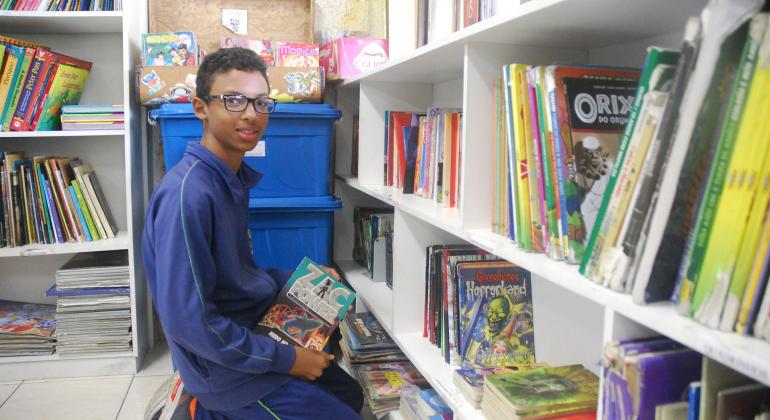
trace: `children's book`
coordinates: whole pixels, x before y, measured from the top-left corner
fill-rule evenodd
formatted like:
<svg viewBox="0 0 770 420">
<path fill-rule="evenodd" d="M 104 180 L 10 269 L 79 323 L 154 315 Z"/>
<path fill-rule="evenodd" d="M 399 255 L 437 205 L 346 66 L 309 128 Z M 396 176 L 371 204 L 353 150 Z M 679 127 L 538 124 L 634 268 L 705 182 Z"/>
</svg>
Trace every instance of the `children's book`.
<svg viewBox="0 0 770 420">
<path fill-rule="evenodd" d="M 4 300 L 0 300 L 0 334 L 16 334 L 31 335 L 45 337 L 50 337 L 53 333 L 56 326 L 55 315 L 56 309 L 55 305 L 50 305 L 20 302 Z"/>
<path fill-rule="evenodd" d="M 276 41 L 275 65 L 279 67 L 319 67 L 319 44 Z"/>
<path fill-rule="evenodd" d="M 165 32 L 163 33 L 155 33 L 143 34 L 142 43 L 142 61 L 145 66 L 198 66 L 198 45 L 194 32 Z"/>
<path fill-rule="evenodd" d="M 306 257 L 301 262 L 279 294 L 272 307 L 265 313 L 255 329 L 256 333 L 269 336 L 284 344 L 295 344 L 309 349 L 322 350 L 331 335 L 355 300 L 355 294 L 313 261 Z"/>
<path fill-rule="evenodd" d="M 55 71 L 53 81 L 49 91 L 43 99 L 44 103 L 35 129 L 39 131 L 44 131 L 59 130 L 61 127 L 60 115 L 62 106 L 68 104 L 77 104 L 81 96 L 91 69 L 86 69 L 75 67 L 70 65 L 60 64 Z"/>
<path fill-rule="evenodd" d="M 458 302 L 460 322 L 460 353 L 464 365 L 483 368 L 508 366 L 535 362 L 534 322 L 532 300 L 531 273 L 508 262 L 466 262 L 457 265 L 458 281 Z"/>
</svg>

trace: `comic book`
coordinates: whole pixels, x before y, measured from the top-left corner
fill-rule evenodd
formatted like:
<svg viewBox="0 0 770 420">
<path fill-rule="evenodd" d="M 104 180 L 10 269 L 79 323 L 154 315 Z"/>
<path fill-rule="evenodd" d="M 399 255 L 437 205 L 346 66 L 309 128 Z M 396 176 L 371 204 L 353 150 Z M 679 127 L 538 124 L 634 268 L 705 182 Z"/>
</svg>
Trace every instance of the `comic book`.
<svg viewBox="0 0 770 420">
<path fill-rule="evenodd" d="M 239 37 L 223 36 L 221 39 L 221 48 L 230 48 L 237 47 L 250 49 L 256 53 L 263 61 L 268 66 L 274 66 L 274 57 L 270 40 L 250 39 L 243 37 Z"/>
<path fill-rule="evenodd" d="M 256 334 L 269 336 L 282 343 L 299 345 L 309 349 L 322 350 L 331 335 L 355 300 L 355 293 L 336 280 L 317 264 L 306 257 L 299 265 L 278 295 L 272 307 L 265 313 L 255 329 Z"/>
<path fill-rule="evenodd" d="M 458 297 L 461 337 L 459 348 L 463 365 L 482 368 L 510 366 L 535 362 L 534 322 L 532 300 L 531 273 L 508 262 L 467 262 L 457 265 L 458 281 Z"/>
<path fill-rule="evenodd" d="M 401 392 L 410 389 L 422 389 L 429 388 L 428 382 L 412 364 L 407 362 L 387 363 L 362 365 L 355 368 L 369 405 L 375 415 L 389 410 L 398 409 Z"/>
<path fill-rule="evenodd" d="M 56 305 L 50 305 L 20 302 L 4 300 L 0 300 L 0 334 L 31 335 L 45 337 L 52 337 L 56 326 L 55 316 L 56 310 Z"/>
<path fill-rule="evenodd" d="M 194 32 L 164 32 L 162 33 L 153 33 L 143 34 L 142 41 L 142 61 L 145 66 L 198 66 L 198 45 Z"/>
<path fill-rule="evenodd" d="M 631 110 L 640 75 L 639 71 L 607 68 L 557 66 L 553 73 L 553 90 L 549 89 L 549 101 L 554 105 L 555 121 L 553 144 L 557 160 L 557 174 L 561 214 L 561 223 L 564 234 L 563 243 L 566 261 L 580 264 L 588 237 L 597 215 L 613 166 L 628 115 Z"/>
<path fill-rule="evenodd" d="M 59 64 L 53 74 L 53 81 L 49 90 L 41 99 L 43 105 L 40 110 L 39 117 L 36 128 L 37 131 L 49 131 L 61 129 L 61 107 L 65 105 L 78 103 L 83 91 L 91 69 L 79 68 L 71 65 Z"/>
<path fill-rule="evenodd" d="M 275 65 L 279 67 L 319 67 L 319 44 L 314 44 L 277 41 L 275 53 Z"/>
</svg>

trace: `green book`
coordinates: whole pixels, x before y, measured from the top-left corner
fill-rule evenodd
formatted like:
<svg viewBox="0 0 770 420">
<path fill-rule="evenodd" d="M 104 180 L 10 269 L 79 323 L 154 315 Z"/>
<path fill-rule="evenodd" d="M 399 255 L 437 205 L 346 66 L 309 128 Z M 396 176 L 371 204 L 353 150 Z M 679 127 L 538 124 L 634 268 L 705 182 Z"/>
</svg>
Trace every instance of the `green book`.
<svg viewBox="0 0 770 420">
<path fill-rule="evenodd" d="M 701 199 L 680 266 L 681 285 L 678 303 L 679 312 L 686 315 L 692 315 L 693 300 L 720 199 L 724 190 L 733 153 L 735 148 L 737 122 L 732 122 L 736 113 L 732 110 L 736 105 L 736 100 L 741 96 L 739 104 L 742 110 L 744 95 L 738 95 L 736 84 L 743 78 L 735 76 L 747 65 L 744 45 L 748 47 L 749 22 L 738 29 L 724 42 L 709 89 L 716 94 L 707 96 L 701 109 L 691 141 L 700 141 L 712 144 L 713 154 L 705 181 L 702 185 Z M 708 286 L 703 283 L 700 298 Z M 721 86 L 726 86 L 722 94 L 717 93 Z"/>
<path fill-rule="evenodd" d="M 576 408 L 584 409 L 588 407 L 596 407 L 599 389 L 599 381 L 597 377 L 581 365 L 570 365 L 558 367 L 548 367 L 504 373 L 490 374 L 485 377 L 485 400 L 488 391 L 500 399 L 507 401 L 516 414 L 520 416 L 546 411 L 572 410 Z"/>
<path fill-rule="evenodd" d="M 675 65 L 679 58 L 679 52 L 653 46 L 648 48 L 644 68 L 640 76 L 639 84 L 620 143 L 619 148 L 604 195 L 585 249 L 579 270 L 581 274 L 588 275 L 590 266 L 596 265 L 605 239 L 604 234 L 607 229 L 604 223 L 606 219 L 610 223 L 615 222 L 615 215 L 607 214 L 611 199 L 629 147 L 644 100 L 644 96 L 650 89 L 650 79 L 655 69 L 660 65 Z"/>
<path fill-rule="evenodd" d="M 94 241 L 102 239 L 99 232 L 94 224 L 92 213 L 88 206 L 87 202 L 82 192 L 82 190 L 78 180 L 74 179 L 72 181 L 72 185 L 75 191 L 78 200 L 81 205 L 81 209 L 90 233 Z"/>
</svg>

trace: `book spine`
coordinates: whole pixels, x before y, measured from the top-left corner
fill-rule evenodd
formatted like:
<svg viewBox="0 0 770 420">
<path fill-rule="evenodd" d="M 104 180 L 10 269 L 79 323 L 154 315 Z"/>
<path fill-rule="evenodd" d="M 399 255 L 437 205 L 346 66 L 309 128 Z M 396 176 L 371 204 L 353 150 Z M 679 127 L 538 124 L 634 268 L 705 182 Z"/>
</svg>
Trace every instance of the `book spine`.
<svg viewBox="0 0 770 420">
<path fill-rule="evenodd" d="M 60 202 L 62 204 L 65 217 L 70 229 L 70 231 L 75 240 L 79 242 L 83 240 L 82 232 L 74 213 L 73 205 L 69 195 L 68 188 L 64 183 L 62 175 L 55 160 L 49 160 L 56 184 L 55 187 L 59 196 Z"/>
<path fill-rule="evenodd" d="M 52 203 L 58 216 L 59 226 L 64 235 L 63 236 L 66 242 L 74 239 L 74 235 L 70 232 L 64 207 L 67 206 L 61 202 L 60 196 L 56 187 L 56 180 L 53 174 L 53 170 L 51 166 L 50 160 L 47 160 L 42 163 L 46 171 L 46 178 L 48 183 L 48 187 L 52 195 L 53 199 Z"/>
<path fill-rule="evenodd" d="M 33 48 L 27 48 L 24 53 L 24 56 L 21 67 L 19 71 L 8 99 L 7 108 L 4 118 L 0 123 L 2 123 L 2 127 L 0 131 L 9 131 L 12 119 L 20 98 L 21 91 L 36 50 Z"/>
<path fill-rule="evenodd" d="M 30 130 L 33 131 L 37 130 L 38 123 L 43 111 L 43 109 L 48 98 L 49 92 L 55 79 L 55 76 L 58 70 L 58 64 L 54 63 L 50 67 L 44 81 L 44 85 L 41 87 L 34 111 L 33 109 L 30 125 Z"/>
<path fill-rule="evenodd" d="M 527 145 L 528 157 L 528 172 L 530 180 L 530 210 L 532 225 L 533 251 L 540 252 L 547 252 L 548 239 L 547 224 L 545 209 L 546 201 L 543 182 L 543 164 L 541 150 L 540 130 L 538 125 L 537 104 L 535 90 L 531 76 L 531 69 L 527 68 L 524 73 L 527 106 L 528 114 L 524 117 L 529 119 L 529 136 L 530 140 Z"/>
<path fill-rule="evenodd" d="M 44 188 L 51 221 L 52 221 L 54 238 L 57 243 L 63 243 L 67 241 L 67 239 L 64 234 L 56 207 L 56 203 L 51 190 L 51 183 L 45 176 L 41 174 L 41 180 Z"/>
<path fill-rule="evenodd" d="M 762 224 L 761 237 L 755 255 L 750 275 L 744 292 L 742 295 L 742 301 L 734 325 L 735 332 L 745 335 L 749 334 L 751 328 L 753 324 L 752 316 L 756 316 L 758 301 L 760 300 L 767 281 L 768 271 L 770 268 L 770 202 L 765 208 L 764 219 Z"/>
<path fill-rule="evenodd" d="M 0 131 L 2 131 L 2 123 L 9 112 L 12 112 L 11 107 L 11 95 L 16 83 L 18 77 L 25 53 L 25 47 L 9 46 L 9 53 L 0 81 Z M 9 173 L 11 168 L 6 168 Z"/>
<path fill-rule="evenodd" d="M 84 174 L 84 180 L 86 184 L 86 187 L 92 195 L 94 204 L 105 233 L 102 237 L 114 238 L 117 234 L 117 226 L 111 212 L 107 201 L 102 189 L 94 172 L 94 171 Z"/>
<path fill-rule="evenodd" d="M 539 126 L 541 127 L 541 136 L 544 176 L 544 185 L 546 197 L 546 210 L 549 239 L 548 251 L 551 258 L 558 260 L 563 258 L 560 242 L 560 233 L 558 197 L 555 176 L 555 161 L 553 149 L 552 130 L 544 79 L 544 68 L 538 66 L 535 70 L 537 82 L 536 85 L 538 105 Z"/>
<path fill-rule="evenodd" d="M 527 158 L 528 127 L 526 120 L 526 101 L 523 95 L 523 75 L 526 70 L 526 66 L 521 64 L 510 65 L 510 83 L 507 87 L 510 91 L 510 97 L 512 102 L 514 133 L 513 138 L 509 138 L 509 165 L 511 189 L 515 194 L 517 202 L 516 223 L 519 229 L 518 242 L 522 249 L 532 251 L 532 218 L 530 205 L 528 165 Z"/>
<path fill-rule="evenodd" d="M 74 187 L 76 181 L 73 181 L 73 185 L 69 185 L 69 192 L 72 199 L 74 203 L 78 218 L 82 226 L 85 226 L 84 233 L 87 241 L 93 241 L 94 239 L 89 231 L 90 225 L 88 225 L 83 213 L 86 207 L 81 206 L 81 201 L 78 199 L 76 191 Z"/>
<path fill-rule="evenodd" d="M 569 263 L 574 261 L 571 260 L 569 249 L 567 193 L 567 184 L 568 170 L 565 159 L 564 142 L 560 128 L 561 122 L 557 106 L 556 91 L 554 73 L 546 71 L 546 92 L 550 114 L 552 136 L 551 137 L 551 149 L 553 154 L 554 186 L 557 196 L 556 202 L 559 209 L 557 222 L 559 231 L 559 236 L 558 245 L 561 249 L 561 254 L 564 261 Z"/>
<path fill-rule="evenodd" d="M 87 227 L 87 231 L 92 240 L 98 240 L 103 239 L 99 231 L 94 224 L 94 219 L 95 215 L 93 211 L 87 204 L 89 200 L 86 200 L 82 191 L 82 187 L 78 181 L 79 180 L 73 180 L 72 185 L 76 194 L 85 223 Z"/>
<path fill-rule="evenodd" d="M 515 134 L 515 127 L 514 122 L 515 116 L 515 112 L 512 94 L 513 77 L 512 72 L 513 65 L 507 65 L 503 67 L 503 86 L 505 110 L 505 126 L 507 143 L 500 146 L 508 150 L 508 154 L 505 166 L 501 167 L 500 172 L 508 174 L 508 181 L 509 185 L 507 187 L 510 191 L 515 192 L 517 186 L 515 185 L 516 177 L 515 165 L 516 151 L 513 146 Z M 519 212 L 517 196 L 515 193 L 509 197 L 510 202 L 509 206 L 511 223 L 509 227 L 511 239 L 515 240 L 522 247 L 522 238 L 518 223 L 519 217 Z M 501 187 L 501 195 L 505 194 Z"/>
<path fill-rule="evenodd" d="M 17 107 L 11 119 L 10 130 L 15 131 L 29 131 L 29 126 L 28 117 L 34 105 L 32 103 L 33 93 L 41 82 L 40 77 L 44 70 L 46 50 L 38 50 L 33 58 L 24 83 L 23 83 Z"/>
</svg>

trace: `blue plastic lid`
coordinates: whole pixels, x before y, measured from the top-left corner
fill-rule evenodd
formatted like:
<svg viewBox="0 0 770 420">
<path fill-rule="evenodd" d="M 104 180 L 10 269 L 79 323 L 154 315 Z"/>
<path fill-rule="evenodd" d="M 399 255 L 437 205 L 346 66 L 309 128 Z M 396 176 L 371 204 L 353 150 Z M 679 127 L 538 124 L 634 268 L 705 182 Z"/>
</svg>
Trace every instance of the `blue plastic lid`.
<svg viewBox="0 0 770 420">
<path fill-rule="evenodd" d="M 288 197 L 254 198 L 249 198 L 249 207 L 251 211 L 258 211 L 261 209 L 290 209 L 313 210 L 335 210 L 342 207 L 342 200 L 336 197 L 329 195 L 330 196 L 312 197 Z"/>
<path fill-rule="evenodd" d="M 335 108 L 327 104 L 304 104 L 278 103 L 273 113 L 269 114 L 271 119 L 278 118 L 311 117 L 320 118 L 339 119 L 341 116 L 341 112 Z M 159 108 L 151 110 L 149 114 L 150 121 L 154 121 L 158 118 L 195 118 L 191 103 L 174 103 L 170 104 L 162 104 Z"/>
</svg>

